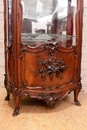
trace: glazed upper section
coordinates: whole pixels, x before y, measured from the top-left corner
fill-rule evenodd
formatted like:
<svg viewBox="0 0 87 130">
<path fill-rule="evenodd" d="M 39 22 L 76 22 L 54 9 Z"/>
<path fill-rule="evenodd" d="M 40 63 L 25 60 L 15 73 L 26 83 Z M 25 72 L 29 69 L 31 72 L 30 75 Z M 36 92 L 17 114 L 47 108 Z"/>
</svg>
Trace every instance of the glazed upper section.
<svg viewBox="0 0 87 130">
<path fill-rule="evenodd" d="M 41 44 L 41 42 L 48 41 L 48 40 L 53 41 L 51 40 L 57 41 L 61 44 L 66 47 L 66 46 L 70 47 L 72 45 L 76 43 L 76 22 L 77 4 L 77 0 L 30 0 L 21 0 L 22 10 L 23 10 L 22 21 L 22 25 L 21 40 L 23 44 L 27 44 L 30 46 L 34 46 L 34 48 L 37 44 Z M 9 0 L 9 11 L 11 14 L 11 6 L 12 0 Z"/>
</svg>

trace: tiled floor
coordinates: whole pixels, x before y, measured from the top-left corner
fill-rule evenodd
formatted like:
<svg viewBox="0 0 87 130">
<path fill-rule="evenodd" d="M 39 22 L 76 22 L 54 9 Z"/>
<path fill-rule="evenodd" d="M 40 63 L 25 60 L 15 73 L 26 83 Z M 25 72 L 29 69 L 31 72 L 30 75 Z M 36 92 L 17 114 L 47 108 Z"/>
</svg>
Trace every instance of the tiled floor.
<svg viewBox="0 0 87 130">
<path fill-rule="evenodd" d="M 73 93 L 70 94 L 51 108 L 48 107 L 43 101 L 33 100 L 26 98 L 27 99 L 22 99 L 21 102 L 20 115 L 16 116 L 18 117 L 13 117 L 12 115 L 14 108 L 14 102 L 12 96 L 11 99 L 9 102 L 4 101 L 4 97 L 6 96 L 6 92 L 4 88 L 0 88 L 0 130 L 87 130 L 87 93 L 82 91 L 79 96 L 79 99 L 82 105 L 83 106 L 78 107 L 74 105 L 73 98 Z"/>
</svg>

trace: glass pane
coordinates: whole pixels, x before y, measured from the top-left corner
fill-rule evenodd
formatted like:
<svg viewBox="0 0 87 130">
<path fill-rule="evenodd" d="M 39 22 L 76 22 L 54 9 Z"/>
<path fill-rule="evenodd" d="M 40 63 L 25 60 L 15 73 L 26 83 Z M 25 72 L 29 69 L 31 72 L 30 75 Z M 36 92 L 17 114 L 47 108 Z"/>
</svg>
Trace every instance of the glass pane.
<svg viewBox="0 0 87 130">
<path fill-rule="evenodd" d="M 63 45 L 66 46 L 70 46 L 73 44 L 75 44 L 76 37 L 75 30 L 75 23 L 76 5 L 77 5 L 76 0 L 75 0 L 71 2 L 71 0 L 31 0 L 33 1 L 26 0 L 22 0 L 21 3 L 22 3 L 23 11 L 22 31 L 21 39 L 23 44 L 28 44 L 28 46 L 36 46 L 41 44 L 42 43 L 47 41 L 48 40 L 55 40 L 59 42 Z"/>
<path fill-rule="evenodd" d="M 9 44 L 13 43 L 12 42 L 12 22 L 11 24 L 12 20 L 12 0 L 9 0 L 8 3 L 9 3 L 8 12 L 8 20 L 9 18 L 8 23 L 8 31 L 9 29 L 8 33 L 9 37 L 8 35 L 9 40 Z"/>
</svg>

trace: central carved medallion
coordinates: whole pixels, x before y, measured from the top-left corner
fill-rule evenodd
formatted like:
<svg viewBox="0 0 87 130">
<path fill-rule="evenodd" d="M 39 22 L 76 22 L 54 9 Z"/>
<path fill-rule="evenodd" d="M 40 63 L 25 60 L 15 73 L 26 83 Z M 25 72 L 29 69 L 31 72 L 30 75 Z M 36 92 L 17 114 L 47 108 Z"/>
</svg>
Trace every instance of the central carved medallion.
<svg viewBox="0 0 87 130">
<path fill-rule="evenodd" d="M 42 79 L 45 80 L 47 75 L 48 77 L 49 75 L 50 80 L 52 81 L 54 76 L 58 77 L 56 78 L 61 78 L 61 74 L 64 72 L 67 67 L 66 67 L 65 63 L 62 58 L 60 59 L 56 59 L 56 56 L 54 59 L 50 59 L 46 60 L 39 59 L 35 62 L 38 62 L 39 65 L 37 66 L 39 66 L 38 70 L 30 70 L 29 68 L 29 72 L 34 73 L 32 74 L 39 75 L 40 74 Z M 41 69 L 40 67 L 41 64 Z"/>
</svg>

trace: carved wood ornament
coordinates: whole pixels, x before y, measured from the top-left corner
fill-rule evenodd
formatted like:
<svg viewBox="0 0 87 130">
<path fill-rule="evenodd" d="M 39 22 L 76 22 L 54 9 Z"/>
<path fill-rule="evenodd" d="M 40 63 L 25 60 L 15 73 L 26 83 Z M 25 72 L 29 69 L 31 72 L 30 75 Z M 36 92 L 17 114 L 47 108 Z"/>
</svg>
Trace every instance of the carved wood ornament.
<svg viewBox="0 0 87 130">
<path fill-rule="evenodd" d="M 55 56 L 55 59 L 51 60 L 53 59 L 46 60 L 42 61 L 44 60 L 39 59 L 36 61 L 40 63 L 39 64 L 43 65 L 43 68 L 38 68 L 38 70 L 31 70 L 29 69 L 30 72 L 36 75 L 40 74 L 41 76 L 41 78 L 46 79 L 44 78 L 48 75 L 51 81 L 53 81 L 53 75 L 54 73 L 57 78 L 60 77 L 60 73 L 63 73 L 66 68 L 64 61 L 61 59 L 57 60 Z"/>
</svg>

